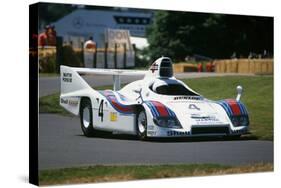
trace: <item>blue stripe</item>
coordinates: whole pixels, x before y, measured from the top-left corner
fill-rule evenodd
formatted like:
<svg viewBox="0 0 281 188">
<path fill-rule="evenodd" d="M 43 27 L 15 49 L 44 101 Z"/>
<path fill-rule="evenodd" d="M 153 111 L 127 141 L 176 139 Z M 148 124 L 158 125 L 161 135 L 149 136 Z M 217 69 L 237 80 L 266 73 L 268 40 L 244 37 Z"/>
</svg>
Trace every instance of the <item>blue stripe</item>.
<svg viewBox="0 0 281 188">
<path fill-rule="evenodd" d="M 150 102 L 148 102 L 149 105 L 151 110 L 154 114 L 154 117 L 160 116 L 159 115 L 156 109 L 154 109 L 154 108 Z"/>
<path fill-rule="evenodd" d="M 167 107 L 166 108 L 169 115 L 170 116 L 172 116 L 171 110 Z"/>
<path fill-rule="evenodd" d="M 231 116 L 233 114 L 231 109 L 228 103 L 224 101 L 222 103 L 223 106 L 226 110 L 229 116 Z"/>
<path fill-rule="evenodd" d="M 156 117 L 155 113 L 151 108 L 147 102 L 145 102 L 145 103 L 150 110 L 154 118 L 155 115 Z"/>
<path fill-rule="evenodd" d="M 152 114 L 155 118 L 157 115 L 155 111 L 151 105 L 149 101 L 146 101 L 145 103 L 149 108 L 152 113 Z"/>
<path fill-rule="evenodd" d="M 219 101 L 219 103 L 225 110 L 229 116 L 232 114 L 231 108 L 230 110 L 228 104 L 224 101 Z"/>
<path fill-rule="evenodd" d="M 248 115 L 248 112 L 246 107 L 243 103 L 242 106 L 242 107 L 245 112 L 245 115 Z"/>
<path fill-rule="evenodd" d="M 224 101 L 223 102 L 223 103 L 226 107 L 229 112 L 229 113 L 232 117 L 233 113 L 232 110 L 229 105 L 228 102 Z"/>
<path fill-rule="evenodd" d="M 231 115 L 227 108 L 227 107 L 224 106 L 224 104 L 221 104 L 221 105 L 229 117 Z"/>
<path fill-rule="evenodd" d="M 117 92 L 114 93 L 118 94 L 119 98 L 123 101 L 127 101 L 127 99 L 125 98 L 126 97 Z"/>
<path fill-rule="evenodd" d="M 238 106 L 239 106 L 240 110 L 242 113 L 242 115 L 246 115 L 246 114 L 243 108 L 243 104 L 242 104 L 239 102 L 237 102 Z"/>
<path fill-rule="evenodd" d="M 154 104 L 149 101 L 149 103 L 154 111 L 156 112 L 157 116 L 161 116 L 160 115 L 158 111 L 154 105 Z"/>
<path fill-rule="evenodd" d="M 175 113 L 169 108 L 167 108 L 170 115 L 171 116 L 175 117 Z"/>
</svg>

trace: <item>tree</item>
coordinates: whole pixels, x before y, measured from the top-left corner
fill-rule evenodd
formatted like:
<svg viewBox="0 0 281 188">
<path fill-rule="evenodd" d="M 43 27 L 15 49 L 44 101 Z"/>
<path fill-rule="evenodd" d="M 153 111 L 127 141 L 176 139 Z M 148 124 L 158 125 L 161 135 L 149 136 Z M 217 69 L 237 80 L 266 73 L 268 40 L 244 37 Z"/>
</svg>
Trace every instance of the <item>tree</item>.
<svg viewBox="0 0 281 188">
<path fill-rule="evenodd" d="M 156 59 L 158 57 L 163 55 L 172 57 L 176 61 L 182 61 L 187 56 L 191 56 L 195 54 L 203 55 L 213 58 L 229 58 L 233 52 L 235 52 L 243 56 L 247 56 L 251 52 L 261 53 L 265 49 L 273 53 L 273 19 L 269 17 L 245 16 L 233 15 L 213 14 L 169 11 L 156 11 L 153 24 L 147 30 L 148 41 L 150 45 L 149 48 L 149 52 L 152 59 Z"/>
<path fill-rule="evenodd" d="M 66 15 L 77 9 L 77 6 L 76 6 L 69 4 L 64 4 L 46 3 L 39 3 L 39 9 L 38 13 L 39 19 L 39 27 L 43 27 L 47 24 L 49 24 L 56 21 Z"/>
</svg>

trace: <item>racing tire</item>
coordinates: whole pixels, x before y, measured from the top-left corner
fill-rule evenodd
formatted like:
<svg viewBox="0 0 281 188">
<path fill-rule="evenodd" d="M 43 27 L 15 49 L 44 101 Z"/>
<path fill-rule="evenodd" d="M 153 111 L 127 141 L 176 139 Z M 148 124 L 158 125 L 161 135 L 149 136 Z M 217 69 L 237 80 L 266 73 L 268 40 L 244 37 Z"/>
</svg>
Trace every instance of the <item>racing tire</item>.
<svg viewBox="0 0 281 188">
<path fill-rule="evenodd" d="M 136 127 L 137 135 L 140 140 L 146 140 L 147 138 L 147 119 L 146 114 L 144 109 L 143 108 L 139 110 L 137 114 L 136 123 Z"/>
<path fill-rule="evenodd" d="M 95 135 L 95 131 L 93 127 L 92 118 L 93 118 L 92 113 L 92 107 L 90 99 L 86 98 L 84 98 L 81 100 L 80 111 L 80 119 L 81 127 L 83 134 L 87 137 L 91 137 Z"/>
</svg>

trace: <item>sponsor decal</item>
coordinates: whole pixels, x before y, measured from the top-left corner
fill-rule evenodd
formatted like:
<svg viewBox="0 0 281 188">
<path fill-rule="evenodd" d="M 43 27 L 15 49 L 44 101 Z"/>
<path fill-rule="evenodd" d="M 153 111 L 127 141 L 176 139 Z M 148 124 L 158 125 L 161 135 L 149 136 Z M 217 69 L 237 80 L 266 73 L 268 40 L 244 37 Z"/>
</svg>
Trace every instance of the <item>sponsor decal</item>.
<svg viewBox="0 0 281 188">
<path fill-rule="evenodd" d="M 110 121 L 114 121 L 113 122 L 117 121 L 117 113 L 115 112 L 110 112 Z"/>
<path fill-rule="evenodd" d="M 185 136 L 190 134 L 190 132 L 188 131 L 181 131 L 183 132 L 177 131 L 167 131 L 167 136 Z"/>
<path fill-rule="evenodd" d="M 173 98 L 175 99 L 173 100 L 200 100 L 203 98 L 199 96 L 177 96 Z"/>
<path fill-rule="evenodd" d="M 68 104 L 72 106 L 77 106 L 78 104 L 78 100 L 70 100 L 69 99 Z"/>
<path fill-rule="evenodd" d="M 199 125 L 211 125 L 220 124 L 222 123 L 217 117 L 213 115 L 209 115 L 195 114 L 191 114 L 191 116 L 190 117 L 195 120 L 196 124 Z"/>
<path fill-rule="evenodd" d="M 61 103 L 64 104 L 68 104 L 68 100 L 66 99 L 61 98 Z"/>
<path fill-rule="evenodd" d="M 63 78 L 61 79 L 65 82 L 69 82 L 70 84 L 72 81 L 72 73 L 63 73 Z"/>
<path fill-rule="evenodd" d="M 221 124 L 222 122 L 215 116 L 201 116 L 196 114 L 192 114 L 191 117 L 191 118 L 195 120 L 197 125 L 208 125 Z"/>
<path fill-rule="evenodd" d="M 60 100 L 62 104 L 67 104 L 73 106 L 77 106 L 78 104 L 78 100 L 65 99 L 61 98 L 61 100 Z"/>
<path fill-rule="evenodd" d="M 189 109 L 195 109 L 200 111 L 200 108 L 198 107 L 194 104 L 189 104 Z"/>
</svg>

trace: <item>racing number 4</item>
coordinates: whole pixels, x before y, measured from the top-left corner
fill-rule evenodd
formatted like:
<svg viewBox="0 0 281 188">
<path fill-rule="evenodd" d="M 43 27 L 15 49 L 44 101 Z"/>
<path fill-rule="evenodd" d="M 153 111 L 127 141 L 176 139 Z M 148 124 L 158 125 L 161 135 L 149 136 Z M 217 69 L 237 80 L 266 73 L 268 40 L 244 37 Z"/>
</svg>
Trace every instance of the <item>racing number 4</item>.
<svg viewBox="0 0 281 188">
<path fill-rule="evenodd" d="M 101 100 L 98 111 L 98 115 L 101 119 L 101 122 L 103 122 L 103 114 L 104 116 L 103 111 L 103 104 L 104 100 Z"/>
</svg>

